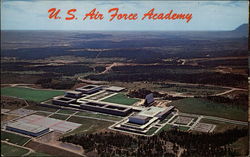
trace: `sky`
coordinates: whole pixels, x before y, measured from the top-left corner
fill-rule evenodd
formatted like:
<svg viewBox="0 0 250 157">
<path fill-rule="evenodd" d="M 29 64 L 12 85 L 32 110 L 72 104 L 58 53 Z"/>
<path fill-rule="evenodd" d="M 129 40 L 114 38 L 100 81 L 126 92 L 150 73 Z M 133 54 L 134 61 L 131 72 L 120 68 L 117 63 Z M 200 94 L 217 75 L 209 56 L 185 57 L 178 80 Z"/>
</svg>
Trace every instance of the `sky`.
<svg viewBox="0 0 250 157">
<path fill-rule="evenodd" d="M 248 23 L 248 1 L 125 1 L 73 1 L 63 1 L 49 0 L 45 1 L 41 0 L 1 0 L 1 30 L 99 30 L 101 31 L 106 30 L 129 31 L 146 30 L 154 31 L 162 30 L 164 31 L 173 30 L 232 30 L 245 23 Z M 151 9 L 155 7 L 155 13 L 168 13 L 171 9 L 175 13 L 192 13 L 192 18 L 187 24 L 186 20 L 139 20 L 114 20 L 110 22 L 108 19 L 110 15 L 107 11 L 112 8 L 119 8 L 121 13 L 138 13 L 140 19 L 143 15 Z M 104 20 L 81 20 L 83 16 L 95 8 L 100 12 L 104 14 Z M 61 9 L 59 15 L 63 18 L 59 20 L 49 19 L 48 16 L 48 9 L 53 8 Z M 74 8 L 77 9 L 76 16 L 79 20 L 64 20 L 66 15 L 67 10 Z"/>
</svg>

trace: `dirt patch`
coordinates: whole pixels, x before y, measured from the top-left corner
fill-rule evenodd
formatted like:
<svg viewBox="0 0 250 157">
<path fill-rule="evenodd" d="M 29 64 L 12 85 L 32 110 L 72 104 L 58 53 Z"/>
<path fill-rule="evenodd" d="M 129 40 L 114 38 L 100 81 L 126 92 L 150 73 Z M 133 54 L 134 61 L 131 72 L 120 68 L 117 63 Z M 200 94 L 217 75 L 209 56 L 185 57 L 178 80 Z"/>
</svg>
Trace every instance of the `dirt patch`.
<svg viewBox="0 0 250 157">
<path fill-rule="evenodd" d="M 49 145 L 35 141 L 30 141 L 29 143 L 24 146 L 32 149 L 38 152 L 41 152 L 57 156 L 64 157 L 83 157 L 84 155 L 77 154 L 63 149 L 61 148 L 56 147 L 51 145 Z"/>
</svg>

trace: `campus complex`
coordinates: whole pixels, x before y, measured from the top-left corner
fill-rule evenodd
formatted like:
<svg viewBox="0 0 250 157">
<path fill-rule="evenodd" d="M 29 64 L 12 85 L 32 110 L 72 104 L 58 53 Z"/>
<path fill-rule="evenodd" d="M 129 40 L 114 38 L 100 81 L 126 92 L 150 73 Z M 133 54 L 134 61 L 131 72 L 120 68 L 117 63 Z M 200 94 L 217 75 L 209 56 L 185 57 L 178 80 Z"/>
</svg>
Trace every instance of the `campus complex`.
<svg viewBox="0 0 250 157">
<path fill-rule="evenodd" d="M 182 127 L 198 131 L 209 132 L 213 131 L 216 125 L 202 123 L 198 123 L 201 117 L 191 116 L 183 116 L 178 114 L 178 110 L 173 106 L 169 106 L 168 103 L 154 100 L 153 94 L 148 94 L 144 99 L 130 98 L 125 95 L 125 88 L 113 86 L 87 85 L 71 91 L 66 91 L 64 95 L 55 97 L 51 100 L 43 102 L 40 105 L 53 108 L 59 108 L 69 110 L 85 111 L 103 114 L 113 116 L 117 116 L 121 117 L 121 120 L 109 126 L 109 129 L 133 134 L 149 136 L 148 132 L 153 131 L 152 135 L 161 130 L 164 126 L 168 125 L 172 127 Z M 31 136 L 36 137 L 52 131 L 64 133 L 71 131 L 82 125 L 80 124 L 43 116 L 30 114 L 28 110 L 22 109 L 22 113 L 27 112 L 27 115 L 21 118 L 7 124 L 6 126 L 6 130 L 12 131 Z M 162 103 L 166 103 L 163 106 Z"/>
</svg>

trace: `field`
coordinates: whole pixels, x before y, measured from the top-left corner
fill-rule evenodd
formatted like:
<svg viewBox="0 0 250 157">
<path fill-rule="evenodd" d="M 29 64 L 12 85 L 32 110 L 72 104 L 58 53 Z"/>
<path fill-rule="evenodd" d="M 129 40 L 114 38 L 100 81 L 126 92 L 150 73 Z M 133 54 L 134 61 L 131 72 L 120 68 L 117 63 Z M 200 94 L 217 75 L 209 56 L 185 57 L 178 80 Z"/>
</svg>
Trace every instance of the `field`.
<svg viewBox="0 0 250 157">
<path fill-rule="evenodd" d="M 146 135 L 151 135 L 159 128 L 153 127 L 149 129 L 146 133 Z"/>
<path fill-rule="evenodd" d="M 107 98 L 101 101 L 107 102 L 120 104 L 127 105 L 132 105 L 137 102 L 139 101 L 139 99 L 131 98 L 129 98 L 123 94 L 118 93 L 118 94 L 115 95 Z"/>
<path fill-rule="evenodd" d="M 59 119 L 60 120 L 64 120 L 68 118 L 68 115 L 54 114 L 49 117 L 50 118 Z"/>
<path fill-rule="evenodd" d="M 167 124 L 165 126 L 160 129 L 157 133 L 158 134 L 163 131 L 168 131 L 172 129 L 171 125 Z"/>
<path fill-rule="evenodd" d="M 232 119 L 236 120 L 247 121 L 247 115 L 248 115 L 247 111 L 239 107 L 226 104 L 219 103 L 215 103 L 204 99 L 198 98 L 185 98 L 187 99 L 183 99 L 171 102 L 170 105 L 174 105 L 175 106 L 182 112 L 197 114 L 207 115 L 225 118 Z"/>
<path fill-rule="evenodd" d="M 46 117 L 50 115 L 50 113 L 40 112 L 36 112 L 33 114 L 37 115 L 44 116 Z"/>
<path fill-rule="evenodd" d="M 55 156 L 56 157 L 60 156 L 71 157 L 82 157 L 82 156 L 72 152 L 65 150 L 61 148 L 50 145 L 45 144 L 35 141 L 31 141 L 26 145 L 25 146 L 34 150 L 37 152 L 42 152 L 47 154 L 51 154 L 51 156 Z M 37 156 L 42 155 L 40 156 L 44 156 L 40 153 L 38 154 L 36 153 Z"/>
<path fill-rule="evenodd" d="M 21 146 L 27 142 L 30 138 L 22 136 L 16 134 L 3 131 L 1 131 L 1 140 L 5 140 L 8 139 L 8 142 L 19 145 Z"/>
<path fill-rule="evenodd" d="M 102 131 L 101 130 L 106 128 L 113 124 L 114 123 L 104 121 L 91 119 L 86 118 L 82 118 L 73 116 L 72 117 L 68 119 L 68 121 L 82 124 L 80 127 L 74 130 L 73 131 L 66 134 L 65 135 L 65 136 L 78 133 L 93 133 L 98 131 Z"/>
<path fill-rule="evenodd" d="M 91 117 L 103 119 L 114 120 L 120 120 L 124 118 L 122 117 L 116 116 L 103 114 L 99 113 L 95 113 L 91 112 L 81 111 L 82 112 L 78 112 L 76 115 L 82 116 L 86 116 Z"/>
<path fill-rule="evenodd" d="M 1 88 L 1 95 L 16 97 L 31 101 L 37 102 L 41 102 L 52 98 L 59 95 L 63 95 L 64 93 L 63 91 L 49 90 L 43 90 L 35 89 L 20 87 L 3 87 L 5 88 Z"/>
<path fill-rule="evenodd" d="M 29 152 L 29 150 L 22 148 L 17 147 L 6 143 L 1 142 L 1 157 L 2 155 L 5 156 L 21 156 Z"/>
<path fill-rule="evenodd" d="M 182 84 L 170 84 L 160 83 L 160 89 L 165 91 L 172 92 L 176 92 L 191 95 L 210 95 L 215 94 L 226 91 L 227 89 L 219 87 L 214 87 L 202 85 L 192 85 L 186 84 L 188 85 Z"/>
<path fill-rule="evenodd" d="M 75 113 L 75 111 L 67 110 L 62 110 L 61 108 L 61 110 L 56 113 L 60 113 L 67 114 L 71 114 Z"/>
</svg>

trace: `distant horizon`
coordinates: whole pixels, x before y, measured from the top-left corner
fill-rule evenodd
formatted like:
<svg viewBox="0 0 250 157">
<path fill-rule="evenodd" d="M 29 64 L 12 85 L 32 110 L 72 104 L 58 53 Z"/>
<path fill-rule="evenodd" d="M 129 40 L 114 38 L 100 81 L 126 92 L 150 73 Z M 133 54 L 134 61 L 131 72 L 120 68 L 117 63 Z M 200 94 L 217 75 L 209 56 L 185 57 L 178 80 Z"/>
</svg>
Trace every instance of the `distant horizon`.
<svg viewBox="0 0 250 157">
<path fill-rule="evenodd" d="M 240 27 L 240 26 L 245 25 L 249 25 L 248 23 L 244 23 L 240 25 L 234 29 L 230 30 L 66 30 L 68 29 L 62 30 L 38 30 L 32 29 L 34 30 L 30 29 L 31 30 L 19 29 L 20 30 L 16 29 L 17 30 L 11 29 L 1 29 L 1 31 L 73 31 L 90 32 L 203 32 L 207 31 L 208 32 L 227 31 L 233 31 Z"/>
</svg>

